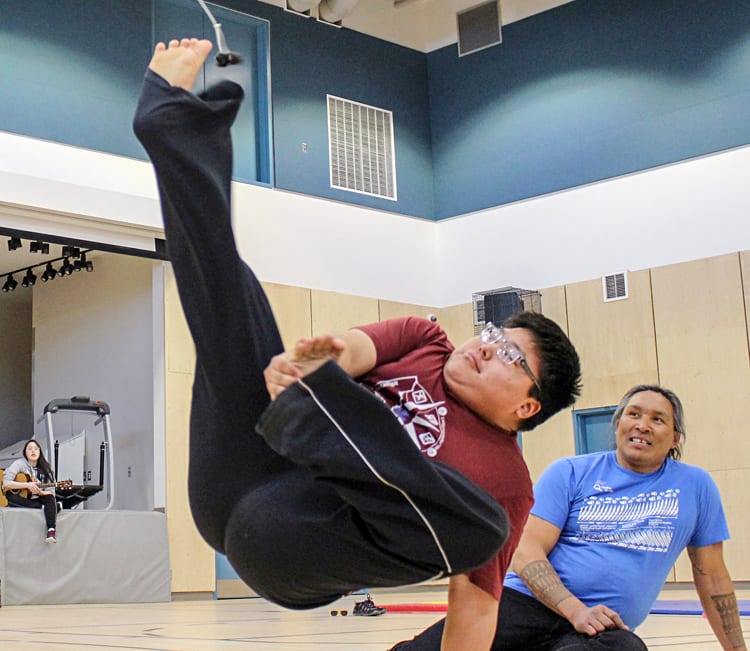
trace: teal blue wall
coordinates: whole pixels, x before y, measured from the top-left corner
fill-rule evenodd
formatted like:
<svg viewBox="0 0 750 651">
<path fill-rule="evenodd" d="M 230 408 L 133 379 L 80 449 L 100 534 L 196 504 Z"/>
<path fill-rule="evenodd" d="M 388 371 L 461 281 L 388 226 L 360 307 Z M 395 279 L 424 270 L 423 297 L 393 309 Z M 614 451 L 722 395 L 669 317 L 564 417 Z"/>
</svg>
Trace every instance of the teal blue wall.
<svg viewBox="0 0 750 651">
<path fill-rule="evenodd" d="M 0 129 L 88 148 L 131 156 L 144 156 L 130 129 L 148 51 L 152 44 L 150 3 L 139 0 L 58 0 L 53 2 L 38 0 L 0 0 Z"/>
<path fill-rule="evenodd" d="M 110 153 L 145 159 L 145 153 L 133 135 L 131 125 L 145 68 L 153 49 L 155 33 L 164 33 L 166 39 L 186 34 L 214 36 L 198 5 L 190 0 L 25 0 L 0 0 L 0 130 L 41 138 Z M 238 146 L 235 150 L 235 174 L 240 181 L 270 182 L 269 148 L 258 131 L 269 122 L 258 110 L 258 89 L 254 85 L 232 131 Z M 216 15 L 253 67 L 258 64 L 258 49 L 265 39 L 266 23 L 217 9 Z"/>
<path fill-rule="evenodd" d="M 427 55 L 347 30 L 330 27 L 255 0 L 222 0 L 225 6 L 269 21 L 250 22 L 231 11 L 218 10 L 230 44 L 257 67 L 246 106 L 235 131 L 238 179 L 273 183 L 279 188 L 429 219 L 442 219 L 750 143 L 750 2 L 746 0 L 579 0 L 505 27 L 503 44 L 460 59 L 453 45 Z M 129 130 L 143 71 L 155 38 L 171 38 L 189 31 L 214 36 L 192 0 L 0 0 L 0 129 L 143 159 L 145 155 Z M 337 190 L 329 187 L 326 93 L 393 110 L 397 160 L 398 202 Z M 270 24 L 272 143 L 266 140 L 261 57 Z M 209 64 L 207 83 L 222 71 Z"/>
<path fill-rule="evenodd" d="M 346 29 L 340 29 L 287 12 L 275 6 L 253 0 L 225 0 L 222 4 L 268 20 L 271 25 L 271 70 L 275 185 L 279 188 L 404 214 L 431 219 L 435 215 L 432 163 L 427 55 Z M 398 202 L 330 188 L 328 159 L 327 94 L 393 111 L 398 189 Z M 308 145 L 307 154 L 302 151 L 302 142 Z"/>
<path fill-rule="evenodd" d="M 523 199 L 750 143 L 750 3 L 745 0 L 630 0 L 626 1 L 580 0 L 505 27 L 502 45 L 459 59 L 453 45 L 428 55 L 437 219 Z"/>
</svg>

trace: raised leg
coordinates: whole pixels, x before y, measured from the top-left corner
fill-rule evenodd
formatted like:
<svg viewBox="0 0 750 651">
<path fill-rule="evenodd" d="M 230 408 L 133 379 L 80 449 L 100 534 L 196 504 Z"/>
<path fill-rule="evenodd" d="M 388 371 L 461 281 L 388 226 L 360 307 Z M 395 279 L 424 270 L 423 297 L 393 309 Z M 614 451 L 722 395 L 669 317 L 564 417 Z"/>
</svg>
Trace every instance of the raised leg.
<svg viewBox="0 0 750 651">
<path fill-rule="evenodd" d="M 270 358 L 283 348 L 270 306 L 257 279 L 239 257 L 232 233 L 230 199 L 232 148 L 230 129 L 243 98 L 241 86 L 225 81 L 197 96 L 189 91 L 212 45 L 207 41 L 187 39 L 158 45 L 147 71 L 133 127 L 153 162 L 158 182 L 168 250 L 177 281 L 180 298 L 198 354 L 191 417 L 189 492 L 192 511 L 200 532 L 213 547 L 223 552 L 226 523 L 240 496 L 292 466 L 278 456 L 252 430 L 269 401 L 262 373 Z"/>
</svg>

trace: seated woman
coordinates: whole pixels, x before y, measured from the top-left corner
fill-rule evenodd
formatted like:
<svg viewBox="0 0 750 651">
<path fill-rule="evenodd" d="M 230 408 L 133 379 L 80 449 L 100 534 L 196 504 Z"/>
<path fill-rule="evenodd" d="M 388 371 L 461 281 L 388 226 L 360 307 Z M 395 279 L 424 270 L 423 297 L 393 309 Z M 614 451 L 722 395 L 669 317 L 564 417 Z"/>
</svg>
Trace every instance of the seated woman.
<svg viewBox="0 0 750 651">
<path fill-rule="evenodd" d="M 46 522 L 46 543 L 56 543 L 56 516 L 58 508 L 54 490 L 54 474 L 39 445 L 35 440 L 31 439 L 24 444 L 23 457 L 16 460 L 6 469 L 3 478 L 2 489 L 10 506 L 43 509 Z M 43 485 L 48 483 L 52 485 L 52 490 L 44 490 Z"/>
</svg>

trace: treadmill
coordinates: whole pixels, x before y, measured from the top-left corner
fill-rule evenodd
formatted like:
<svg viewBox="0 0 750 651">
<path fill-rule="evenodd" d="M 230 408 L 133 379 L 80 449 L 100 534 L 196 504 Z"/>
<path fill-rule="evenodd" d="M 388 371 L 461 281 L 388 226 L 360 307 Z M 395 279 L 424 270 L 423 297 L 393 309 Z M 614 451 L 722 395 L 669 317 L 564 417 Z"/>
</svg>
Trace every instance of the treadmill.
<svg viewBox="0 0 750 651">
<path fill-rule="evenodd" d="M 53 416 L 61 412 L 88 414 L 96 418 L 94 426 L 103 425 L 104 439 L 100 445 L 99 484 L 75 484 L 68 488 L 63 489 L 58 487 L 56 493 L 58 501 L 62 502 L 64 508 L 71 508 L 87 500 L 104 489 L 104 473 L 105 455 L 108 462 L 108 502 L 103 510 L 111 510 L 114 500 L 114 474 L 113 451 L 110 422 L 110 408 L 108 404 L 102 401 L 95 401 L 86 396 L 75 396 L 69 399 L 56 399 L 49 402 L 44 408 L 42 417 L 37 422 L 45 421 L 48 440 L 48 450 L 54 450 L 54 472 L 57 479 L 58 467 L 59 441 L 55 441 L 53 427 Z"/>
</svg>

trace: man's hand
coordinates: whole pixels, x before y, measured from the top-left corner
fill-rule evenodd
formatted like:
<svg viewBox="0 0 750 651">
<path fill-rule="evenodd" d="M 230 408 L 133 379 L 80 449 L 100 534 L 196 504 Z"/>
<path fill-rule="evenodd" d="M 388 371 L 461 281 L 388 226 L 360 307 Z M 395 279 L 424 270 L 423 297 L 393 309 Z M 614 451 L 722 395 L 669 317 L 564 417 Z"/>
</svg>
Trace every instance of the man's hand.
<svg viewBox="0 0 750 651">
<path fill-rule="evenodd" d="M 268 393 L 273 401 L 282 391 L 302 377 L 302 373 L 298 367 L 292 362 L 292 353 L 285 352 L 273 357 L 271 361 L 264 371 L 264 376 Z"/>
<path fill-rule="evenodd" d="M 292 350 L 281 354 L 274 357 L 264 371 L 267 389 L 273 400 L 292 383 L 315 371 L 330 360 L 337 362 L 346 348 L 346 343 L 343 339 L 327 334 L 297 340 Z"/>
<path fill-rule="evenodd" d="M 605 630 L 618 628 L 629 630 L 617 612 L 601 604 L 589 608 L 568 590 L 549 561 L 547 557 L 558 541 L 561 531 L 558 527 L 534 515 L 530 515 L 512 561 L 511 566 L 540 602 L 569 621 L 579 633 L 593 636 Z"/>
<path fill-rule="evenodd" d="M 272 400 L 293 383 L 308 374 L 313 372 L 329 360 L 336 361 L 341 368 L 353 377 L 358 377 L 373 369 L 376 363 L 377 355 L 373 341 L 361 330 L 354 329 L 336 335 L 324 334 L 298 340 L 292 350 L 274 356 L 264 371 L 264 376 L 268 392 Z"/>
<path fill-rule="evenodd" d="M 582 604 L 583 607 L 569 614 L 568 619 L 574 627 L 577 632 L 593 636 L 606 630 L 613 629 L 618 629 L 629 630 L 628 626 L 624 624 L 618 613 L 604 605 L 600 604 L 592 607 L 586 607 Z"/>
</svg>

